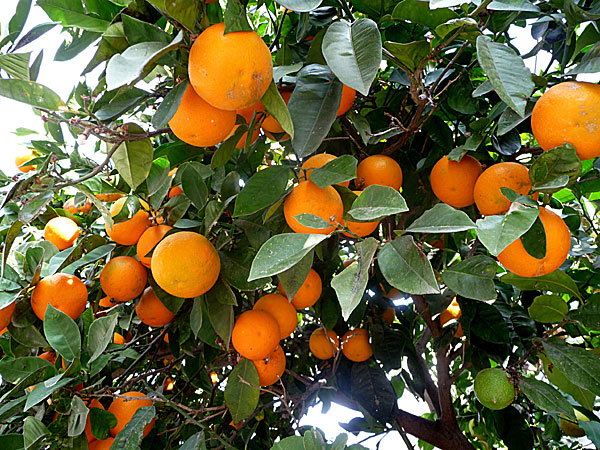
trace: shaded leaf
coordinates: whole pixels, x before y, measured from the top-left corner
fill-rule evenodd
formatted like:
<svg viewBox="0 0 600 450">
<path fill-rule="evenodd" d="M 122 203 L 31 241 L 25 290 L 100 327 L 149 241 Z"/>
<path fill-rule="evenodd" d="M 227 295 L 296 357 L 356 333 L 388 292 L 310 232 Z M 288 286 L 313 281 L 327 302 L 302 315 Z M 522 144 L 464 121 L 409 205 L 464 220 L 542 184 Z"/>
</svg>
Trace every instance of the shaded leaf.
<svg viewBox="0 0 600 450">
<path fill-rule="evenodd" d="M 451 290 L 464 297 L 483 301 L 492 300 L 497 297 L 494 281 L 498 266 L 494 260 L 484 255 L 477 255 L 464 260 L 449 267 L 443 272 L 442 277 L 443 281 Z"/>
<path fill-rule="evenodd" d="M 475 228 L 476 226 L 465 212 L 456 209 L 444 203 L 439 203 L 432 208 L 426 211 L 409 226 L 406 231 L 410 232 L 427 233 L 451 233 Z"/>
<path fill-rule="evenodd" d="M 281 199 L 285 193 L 290 174 L 290 169 L 286 166 L 270 166 L 254 174 L 246 183 L 238 195 L 236 201 L 233 216 L 236 217 L 249 215 L 269 206 Z"/>
<path fill-rule="evenodd" d="M 248 418 L 254 411 L 258 403 L 260 392 L 258 388 L 259 382 L 258 373 L 252 361 L 243 358 L 235 367 L 229 376 L 227 385 L 225 391 L 225 402 L 231 413 L 234 424 L 240 421 Z"/>
<path fill-rule="evenodd" d="M 560 322 L 566 315 L 569 309 L 568 305 L 560 296 L 554 295 L 542 295 L 534 298 L 533 303 L 529 306 L 528 311 L 531 318 L 537 322 L 546 323 L 551 323 Z"/>
<path fill-rule="evenodd" d="M 556 293 L 562 293 L 575 296 L 581 300 L 581 296 L 575 283 L 571 277 L 564 272 L 558 270 L 546 275 L 538 277 L 521 277 L 512 273 L 508 273 L 501 277 L 501 281 L 514 286 L 523 291 L 528 290 L 538 290 L 542 291 L 546 290 Z"/>
</svg>

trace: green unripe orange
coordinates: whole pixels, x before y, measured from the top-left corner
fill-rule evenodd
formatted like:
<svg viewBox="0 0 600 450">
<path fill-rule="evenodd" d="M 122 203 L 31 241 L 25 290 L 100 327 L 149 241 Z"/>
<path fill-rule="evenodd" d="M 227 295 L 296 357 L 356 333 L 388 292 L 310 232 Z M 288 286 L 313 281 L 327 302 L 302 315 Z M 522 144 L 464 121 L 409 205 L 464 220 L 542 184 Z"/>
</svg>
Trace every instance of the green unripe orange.
<svg viewBox="0 0 600 450">
<path fill-rule="evenodd" d="M 474 386 L 475 393 L 479 401 L 486 407 L 490 409 L 497 410 L 503 409 L 510 405 L 513 401 L 515 396 L 515 389 L 513 385 L 510 381 L 506 373 L 500 368 L 489 368 L 483 370 L 478 373 L 475 379 Z"/>
</svg>

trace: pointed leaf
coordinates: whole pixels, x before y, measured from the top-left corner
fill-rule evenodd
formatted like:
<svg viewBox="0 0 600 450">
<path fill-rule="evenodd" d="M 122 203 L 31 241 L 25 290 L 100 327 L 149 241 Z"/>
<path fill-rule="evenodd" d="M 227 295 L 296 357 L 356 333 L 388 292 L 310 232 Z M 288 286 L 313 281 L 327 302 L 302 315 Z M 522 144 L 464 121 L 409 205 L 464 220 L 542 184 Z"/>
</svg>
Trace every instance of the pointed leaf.
<svg viewBox="0 0 600 450">
<path fill-rule="evenodd" d="M 127 141 L 122 143 L 112 156 L 112 159 L 118 172 L 128 185 L 134 190 L 144 181 L 148 178 L 153 162 L 153 147 L 149 138 L 135 141 Z M 138 125 L 128 124 L 129 133 L 142 134 L 143 130 Z"/>
<path fill-rule="evenodd" d="M 600 294 L 593 294 L 588 298 L 586 303 L 570 313 L 569 314 L 570 319 L 579 321 L 586 327 L 590 329 L 600 331 Z"/>
<path fill-rule="evenodd" d="M 551 362 L 573 383 L 600 396 L 600 358 L 592 352 L 582 348 L 568 345 L 558 338 L 552 338 L 543 342 L 544 348 Z"/>
<path fill-rule="evenodd" d="M 342 155 L 331 161 L 319 168 L 313 170 L 310 175 L 311 181 L 321 188 L 351 180 L 356 178 L 357 159 L 350 155 Z"/>
<path fill-rule="evenodd" d="M 483 301 L 492 300 L 497 297 L 494 281 L 498 266 L 494 260 L 484 255 L 478 255 L 454 264 L 445 270 L 442 275 L 443 281 L 451 290 L 464 297 Z"/>
<path fill-rule="evenodd" d="M 476 221 L 477 233 L 480 240 L 492 255 L 496 256 L 509 245 L 519 238 L 529 230 L 539 215 L 539 209 L 530 207 L 519 203 L 513 203 L 510 210 L 504 215 L 492 215 Z"/>
<path fill-rule="evenodd" d="M 273 204 L 282 198 L 285 193 L 290 174 L 290 169 L 286 166 L 271 166 L 254 174 L 246 183 L 238 195 L 235 205 L 233 216 L 236 217 L 249 215 L 259 211 Z"/>
<path fill-rule="evenodd" d="M 457 210 L 443 203 L 439 203 L 432 208 L 426 211 L 409 226 L 406 231 L 410 232 L 427 233 L 450 233 L 474 229 L 476 226 L 465 212 Z"/>
<path fill-rule="evenodd" d="M 129 450 L 139 449 L 143 438 L 143 428 L 152 421 L 156 414 L 155 407 L 153 406 L 145 406 L 136 410 L 135 413 L 131 419 L 117 435 L 112 443 L 111 448 Z"/>
<path fill-rule="evenodd" d="M 52 348 L 67 360 L 71 361 L 80 356 L 81 348 L 81 339 L 79 329 L 75 322 L 69 316 L 55 308 L 49 303 L 46 310 L 43 324 L 45 337 Z"/>
<path fill-rule="evenodd" d="M 287 134 L 293 139 L 296 133 L 290 110 L 289 109 L 278 90 L 276 84 L 272 81 L 261 100 L 267 111 L 280 125 Z"/>
<path fill-rule="evenodd" d="M 243 358 L 235 367 L 229 376 L 227 385 L 225 391 L 225 402 L 231 413 L 234 424 L 240 421 L 248 418 L 254 411 L 258 403 L 260 392 L 258 388 L 259 382 L 258 372 L 252 361 Z"/>
<path fill-rule="evenodd" d="M 557 270 L 549 274 L 538 277 L 522 277 L 509 273 L 501 277 L 501 281 L 514 286 L 523 291 L 530 290 L 550 291 L 556 293 L 562 293 L 574 296 L 581 299 L 581 295 L 573 279 L 564 272 Z"/>
<path fill-rule="evenodd" d="M 575 415 L 573 408 L 557 389 L 542 381 L 531 378 L 521 378 L 519 382 L 519 387 L 526 396 L 538 407 L 550 413 L 562 414 L 567 417 L 575 420 Z"/>
<path fill-rule="evenodd" d="M 360 196 L 353 202 L 352 207 L 348 213 L 353 218 L 362 221 L 375 221 L 387 216 L 404 212 L 409 210 L 404 199 L 398 191 L 388 186 L 374 185 L 370 185 L 362 191 Z"/>
<path fill-rule="evenodd" d="M 152 124 L 156 129 L 165 127 L 174 115 L 178 108 L 184 93 L 189 83 L 185 81 L 180 83 L 168 92 L 152 117 Z"/>
<path fill-rule="evenodd" d="M 114 329 L 117 323 L 118 317 L 117 313 L 109 316 L 99 318 L 93 321 L 89 328 L 87 344 L 88 346 L 88 350 L 91 354 L 89 361 L 90 364 L 99 357 L 113 340 Z"/>
<path fill-rule="evenodd" d="M 311 251 L 304 256 L 301 260 L 292 267 L 278 274 L 278 279 L 285 291 L 288 299 L 293 299 L 296 294 L 308 276 L 313 263 L 314 253 Z"/>
</svg>

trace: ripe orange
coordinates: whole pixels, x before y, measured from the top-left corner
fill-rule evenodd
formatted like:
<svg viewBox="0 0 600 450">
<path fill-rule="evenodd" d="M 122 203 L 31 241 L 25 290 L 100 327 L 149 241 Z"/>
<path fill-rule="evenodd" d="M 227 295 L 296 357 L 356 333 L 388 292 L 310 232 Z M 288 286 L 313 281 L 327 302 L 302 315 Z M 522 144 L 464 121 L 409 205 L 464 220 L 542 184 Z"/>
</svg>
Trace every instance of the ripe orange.
<svg viewBox="0 0 600 450">
<path fill-rule="evenodd" d="M 96 440 L 96 439 L 92 432 L 91 427 L 90 415 L 88 413 L 85 429 L 84 431 L 88 441 L 88 444 Z M 101 403 L 96 399 L 94 398 L 87 404 L 88 408 L 98 408 L 103 410 L 105 409 Z M 108 448 L 110 449 L 110 445 Z M 112 439 L 111 442 L 112 444 Z M 101 442 L 103 441 L 98 441 Z"/>
<path fill-rule="evenodd" d="M 116 426 L 110 430 L 111 436 L 116 436 L 132 418 L 136 411 L 141 407 L 152 406 L 152 400 L 148 399 L 131 400 L 120 397 L 114 399 L 108 409 L 109 412 L 113 413 L 116 417 L 118 422 Z M 133 398 L 146 397 L 146 395 L 140 392 L 132 391 L 121 394 L 127 397 Z M 144 438 L 150 432 L 154 424 L 154 418 L 149 424 L 144 427 L 143 432 Z"/>
<path fill-rule="evenodd" d="M 298 291 L 291 300 L 291 304 L 297 309 L 304 309 L 312 306 L 317 302 L 321 295 L 322 291 L 322 281 L 319 275 L 315 270 L 311 268 L 306 279 Z M 279 282 L 278 287 L 279 291 L 282 295 L 286 295 L 283 285 Z"/>
<path fill-rule="evenodd" d="M 273 66 L 271 52 L 259 35 L 255 31 L 234 32 L 224 35 L 225 23 L 218 23 L 205 29 L 193 44 L 189 56 L 188 71 L 191 84 L 199 96 L 216 108 L 233 111 L 248 107 L 260 100 L 265 93 L 273 77 Z"/>
<path fill-rule="evenodd" d="M 183 193 L 183 188 L 182 190 L 181 186 L 174 186 L 169 190 L 168 195 L 169 198 L 172 198 Z"/>
<path fill-rule="evenodd" d="M 381 316 L 383 321 L 387 324 L 390 325 L 393 323 L 396 317 L 395 310 L 392 306 L 388 306 L 388 307 Z"/>
<path fill-rule="evenodd" d="M 287 298 L 280 294 L 268 294 L 261 297 L 254 305 L 253 309 L 268 312 L 278 323 L 281 334 L 280 338 L 283 339 L 287 338 L 296 328 L 298 320 L 296 310 L 293 305 L 289 302 Z"/>
<path fill-rule="evenodd" d="M 110 450 L 115 439 L 110 437 L 104 440 L 94 440 L 90 442 L 89 443 L 88 449 L 91 450 Z"/>
<path fill-rule="evenodd" d="M 380 221 L 368 222 L 357 222 L 346 220 L 346 227 L 351 231 L 342 233 L 346 236 L 353 238 L 355 237 L 352 233 L 360 237 L 364 237 L 369 235 L 375 231 L 379 225 Z M 357 196 L 361 196 L 361 191 L 353 191 Z"/>
<path fill-rule="evenodd" d="M 250 310 L 241 314 L 235 322 L 231 337 L 231 341 L 236 351 L 246 358 L 252 360 L 259 360 L 267 358 L 274 350 L 278 345 L 281 334 L 278 323 L 275 318 L 265 311 L 255 310 Z"/>
<path fill-rule="evenodd" d="M 342 338 L 342 352 L 350 361 L 359 362 L 366 361 L 372 354 L 372 350 L 369 341 L 368 331 L 362 328 L 358 328 L 347 332 L 346 332 Z"/>
<path fill-rule="evenodd" d="M 571 238 L 569 230 L 564 221 L 557 215 L 551 211 L 544 208 L 540 208 L 539 217 L 545 231 L 546 237 L 546 254 L 544 258 L 538 259 L 532 256 L 526 251 L 520 238 L 515 241 L 507 247 L 498 255 L 498 259 L 505 268 L 519 276 L 526 277 L 535 277 L 545 275 L 559 268 L 566 259 L 570 250 Z"/>
<path fill-rule="evenodd" d="M 284 202 L 284 214 L 287 223 L 294 232 L 301 233 L 327 234 L 335 230 L 338 222 L 342 221 L 343 211 L 343 205 L 341 197 L 335 189 L 331 186 L 320 188 L 315 184 L 310 181 L 301 181 L 298 185 L 294 187 Z M 315 215 L 329 222 L 332 226 L 320 229 L 312 228 L 301 224 L 295 217 L 303 213 Z"/>
<path fill-rule="evenodd" d="M 462 208 L 470 205 L 474 203 L 474 197 L 473 193 L 476 182 L 482 171 L 483 170 L 478 160 L 466 154 L 459 162 L 448 160 L 447 156 L 442 157 L 434 166 L 431 172 L 430 180 L 432 189 L 435 196 L 441 201 L 455 208 Z"/>
<path fill-rule="evenodd" d="M 52 275 L 45 277 L 36 284 L 31 297 L 31 307 L 38 318 L 44 320 L 46 310 L 49 302 L 55 308 L 61 311 L 73 319 L 77 318 L 82 314 L 85 309 L 88 297 L 87 289 L 83 282 L 77 277 L 73 275 L 61 273 L 57 273 Z"/>
<path fill-rule="evenodd" d="M 450 305 L 440 315 L 440 323 L 442 327 L 451 320 L 458 320 L 461 316 L 461 312 L 460 307 L 455 297 Z M 454 336 L 458 338 L 462 337 L 464 334 L 460 322 Z"/>
<path fill-rule="evenodd" d="M 156 226 L 151 226 L 144 231 L 140 237 L 137 243 L 136 253 L 141 263 L 150 269 L 152 256 L 146 256 L 167 233 L 173 227 L 166 225 L 158 225 Z"/>
<path fill-rule="evenodd" d="M 153 327 L 161 327 L 172 321 L 175 316 L 162 302 L 156 295 L 151 287 L 147 287 L 144 291 L 136 308 L 136 313 L 142 322 L 147 325 Z"/>
<path fill-rule="evenodd" d="M 105 193 L 101 194 L 95 194 L 96 198 L 97 198 L 102 201 L 107 202 L 113 202 L 118 200 L 123 197 L 124 197 L 124 194 L 120 193 Z"/>
<path fill-rule="evenodd" d="M 113 302 L 111 298 L 108 296 L 104 296 L 106 297 L 101 298 L 98 304 L 99 307 L 106 308 L 110 308 L 116 305 L 117 303 L 118 302 Z"/>
<path fill-rule="evenodd" d="M 211 289 L 219 277 L 220 269 L 220 261 L 218 253 L 209 240 L 199 233 L 184 231 L 167 236 L 156 246 L 152 257 L 151 266 L 152 274 L 157 284 L 168 293 L 177 297 L 190 298 L 203 294 Z"/>
<path fill-rule="evenodd" d="M 15 301 L 13 303 L 1 309 L 0 310 L 0 329 L 5 330 L 8 325 L 11 321 L 12 316 L 14 312 L 16 305 Z"/>
<path fill-rule="evenodd" d="M 132 300 L 139 296 L 145 288 L 147 280 L 147 273 L 145 268 L 139 261 L 132 257 L 126 256 L 120 256 L 111 259 L 102 270 L 100 274 L 100 282 L 102 289 L 107 296 L 118 302 L 124 302 Z"/>
<path fill-rule="evenodd" d="M 484 215 L 492 215 L 505 213 L 509 210 L 511 203 L 502 193 L 500 189 L 503 187 L 509 188 L 521 195 L 527 195 L 531 189 L 532 185 L 527 167 L 521 164 L 512 162 L 504 162 L 502 163 L 494 164 L 483 172 L 475 184 L 474 195 L 475 202 L 480 212 Z"/>
<path fill-rule="evenodd" d="M 309 346 L 310 350 L 316 358 L 324 360 L 332 358 L 339 350 L 339 339 L 336 333 L 331 330 L 326 330 L 323 328 L 317 328 L 311 335 L 309 339 Z"/>
<path fill-rule="evenodd" d="M 266 131 L 270 133 L 282 133 L 285 131 L 278 122 L 273 116 L 269 115 L 261 122 L 261 127 Z M 280 93 L 286 105 L 287 105 L 292 94 L 292 91 L 281 91 Z"/>
<path fill-rule="evenodd" d="M 74 203 L 74 198 L 69 198 L 63 205 L 63 209 L 72 214 L 80 213 L 83 214 L 87 214 L 91 211 L 92 207 L 91 201 L 87 200 L 82 204 L 77 207 Z"/>
<path fill-rule="evenodd" d="M 55 217 L 48 221 L 44 229 L 44 235 L 46 240 L 54 244 L 60 251 L 73 246 L 79 237 L 79 228 L 73 220 L 66 217 L 58 216 L 60 217 Z"/>
<path fill-rule="evenodd" d="M 174 134 L 183 141 L 191 145 L 201 147 L 213 146 L 223 141 L 228 135 L 235 125 L 236 115 L 234 111 L 226 111 L 213 106 L 200 97 L 190 85 L 186 90 L 175 114 L 169 122 L 169 125 Z"/>
<path fill-rule="evenodd" d="M 260 386 L 269 386 L 278 381 L 285 371 L 286 362 L 286 358 L 282 348 L 278 345 L 275 350 L 264 359 L 252 361 L 257 370 L 259 377 L 259 382 Z"/>
<path fill-rule="evenodd" d="M 46 351 L 48 352 L 44 352 L 37 356 L 40 358 L 48 361 L 53 364 L 55 364 L 57 357 L 56 353 L 53 351 Z"/>
<path fill-rule="evenodd" d="M 568 81 L 556 85 L 546 91 L 537 102 L 532 112 L 531 123 L 533 134 L 542 148 L 546 150 L 568 143 L 574 146 L 580 159 L 585 160 L 600 156 L 600 114 L 600 85 L 584 82 Z"/>
<path fill-rule="evenodd" d="M 34 152 L 28 149 L 24 150 L 19 150 L 17 155 L 15 158 L 15 163 L 19 171 L 26 173 L 27 172 L 32 171 L 37 169 L 37 166 L 33 165 L 19 167 L 23 164 L 37 157 L 37 155 L 33 153 Z"/>
<path fill-rule="evenodd" d="M 380 185 L 392 187 L 393 189 L 397 190 L 401 187 L 403 178 L 402 171 L 399 165 L 395 160 L 388 156 L 382 155 L 372 155 L 362 160 L 357 167 L 357 179 L 354 181 L 358 189 L 363 189 L 371 185 Z"/>
<path fill-rule="evenodd" d="M 114 332 L 113 338 L 113 342 L 114 344 L 123 345 L 125 344 L 125 337 L 120 334 L 116 332 Z"/>
<path fill-rule="evenodd" d="M 140 199 L 140 209 L 129 219 L 119 223 L 113 224 L 112 229 L 106 223 L 105 228 L 108 235 L 114 242 L 123 245 L 132 245 L 136 244 L 142 234 L 150 224 L 149 218 L 150 216 L 148 212 L 149 208 L 148 204 L 144 201 Z M 110 209 L 110 213 L 113 218 L 118 215 L 127 200 L 127 197 L 122 197 L 112 204 Z"/>
<path fill-rule="evenodd" d="M 340 105 L 337 112 L 336 116 L 338 117 L 343 115 L 350 110 L 353 105 L 356 95 L 356 91 L 353 89 L 345 85 L 343 85 Z"/>
<path fill-rule="evenodd" d="M 338 157 L 325 153 L 321 153 L 312 156 L 303 163 L 301 167 L 303 169 L 300 174 L 299 179 L 302 180 L 311 179 L 310 176 L 313 169 L 319 168 L 332 161 Z M 339 183 L 336 185 L 347 187 L 349 186 L 349 181 Z"/>
</svg>

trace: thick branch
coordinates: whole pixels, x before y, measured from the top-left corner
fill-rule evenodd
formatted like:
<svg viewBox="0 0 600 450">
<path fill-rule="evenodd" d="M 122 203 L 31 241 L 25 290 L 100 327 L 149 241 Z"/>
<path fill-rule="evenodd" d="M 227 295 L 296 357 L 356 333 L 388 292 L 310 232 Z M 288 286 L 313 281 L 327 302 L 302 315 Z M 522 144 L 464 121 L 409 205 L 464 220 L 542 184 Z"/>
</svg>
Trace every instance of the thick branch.
<svg viewBox="0 0 600 450">
<path fill-rule="evenodd" d="M 396 417 L 396 423 L 393 425 L 402 429 L 408 433 L 443 450 L 474 450 L 474 448 L 458 428 L 450 428 L 445 426 L 439 421 L 433 422 L 404 411 L 399 411 Z"/>
</svg>

